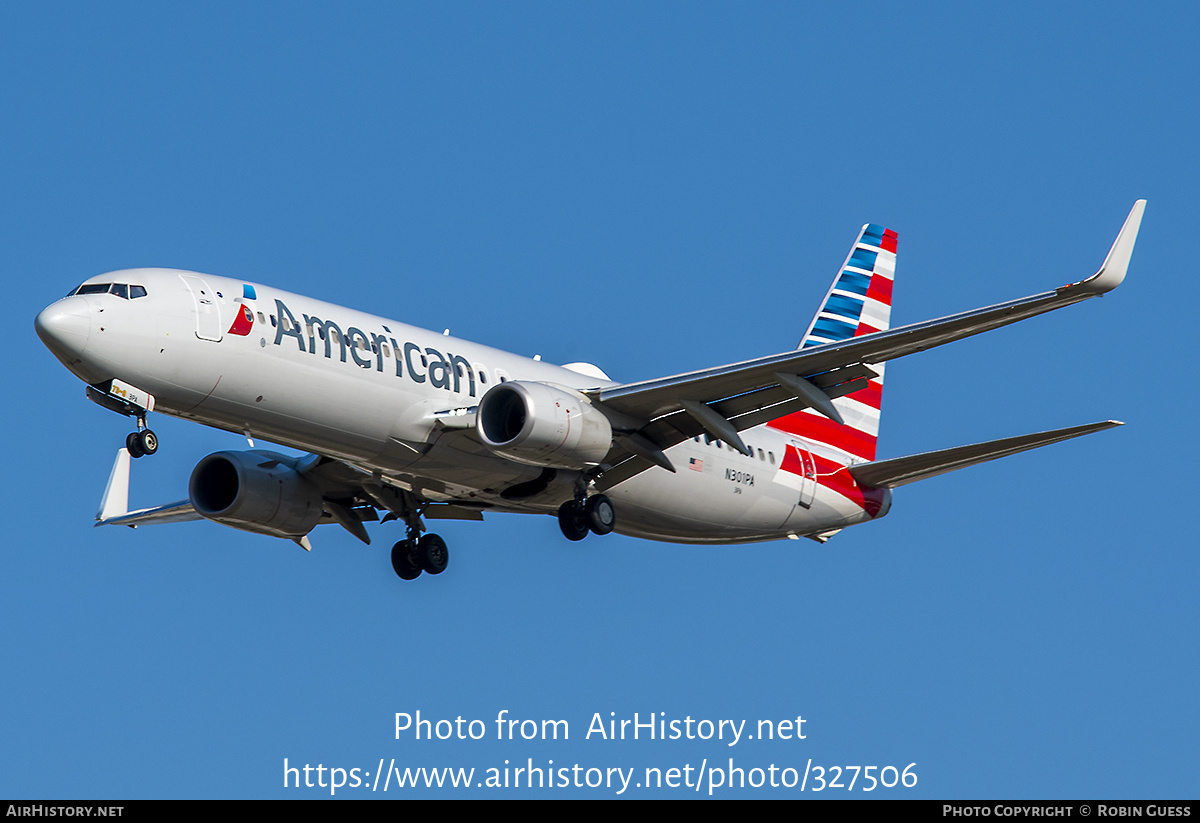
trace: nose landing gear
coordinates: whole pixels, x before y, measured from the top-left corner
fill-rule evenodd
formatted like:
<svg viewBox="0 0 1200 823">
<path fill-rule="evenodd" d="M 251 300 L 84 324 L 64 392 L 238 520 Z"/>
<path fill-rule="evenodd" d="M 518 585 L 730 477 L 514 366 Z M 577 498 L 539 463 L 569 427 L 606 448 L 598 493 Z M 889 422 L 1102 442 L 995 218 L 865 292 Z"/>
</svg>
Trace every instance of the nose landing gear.
<svg viewBox="0 0 1200 823">
<path fill-rule="evenodd" d="M 145 417 L 142 413 L 137 419 L 138 430 L 129 434 L 126 440 L 126 448 L 132 458 L 137 458 L 156 453 L 158 446 L 157 437 L 154 432 L 146 427 Z"/>
<path fill-rule="evenodd" d="M 154 396 L 143 390 L 116 379 L 106 382 L 87 386 L 87 397 L 99 405 L 124 416 L 132 416 L 136 418 L 137 430 L 127 435 L 126 448 L 131 457 L 138 458 L 156 453 L 158 446 L 157 436 L 146 427 L 146 414 L 155 408 Z"/>
</svg>

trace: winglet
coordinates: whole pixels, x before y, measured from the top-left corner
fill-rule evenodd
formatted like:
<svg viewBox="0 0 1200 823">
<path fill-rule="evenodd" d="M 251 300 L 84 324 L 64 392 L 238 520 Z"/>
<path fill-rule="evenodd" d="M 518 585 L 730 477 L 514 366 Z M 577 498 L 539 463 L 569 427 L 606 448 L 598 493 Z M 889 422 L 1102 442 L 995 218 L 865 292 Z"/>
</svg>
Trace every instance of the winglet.
<svg viewBox="0 0 1200 823">
<path fill-rule="evenodd" d="M 128 496 L 130 472 L 130 454 L 124 447 L 118 450 L 96 518 L 98 525 L 111 518 L 128 514 Z"/>
<path fill-rule="evenodd" d="M 1137 200 L 1134 205 L 1099 271 L 1090 277 L 1068 288 L 1079 288 L 1095 294 L 1103 294 L 1119 286 L 1125 277 L 1137 237 L 1146 204 L 1146 200 Z"/>
</svg>

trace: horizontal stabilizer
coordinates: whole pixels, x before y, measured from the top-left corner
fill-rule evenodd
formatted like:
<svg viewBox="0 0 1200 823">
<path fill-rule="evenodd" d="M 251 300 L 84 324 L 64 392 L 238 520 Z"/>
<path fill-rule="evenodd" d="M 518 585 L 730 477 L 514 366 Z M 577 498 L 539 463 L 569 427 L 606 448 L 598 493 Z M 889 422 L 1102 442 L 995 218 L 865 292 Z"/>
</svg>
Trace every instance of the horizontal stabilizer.
<svg viewBox="0 0 1200 823">
<path fill-rule="evenodd" d="M 1118 420 L 1102 422 L 1019 436 L 853 466 L 848 469 L 858 483 L 873 487 L 893 488 L 960 469 L 1065 440 L 1122 425 Z"/>
</svg>

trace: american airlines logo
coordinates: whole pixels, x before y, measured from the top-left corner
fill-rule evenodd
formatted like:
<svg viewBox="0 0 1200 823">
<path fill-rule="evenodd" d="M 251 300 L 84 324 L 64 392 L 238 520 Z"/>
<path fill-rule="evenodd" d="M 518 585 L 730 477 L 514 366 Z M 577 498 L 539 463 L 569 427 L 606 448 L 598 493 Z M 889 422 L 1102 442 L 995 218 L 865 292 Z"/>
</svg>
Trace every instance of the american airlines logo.
<svg viewBox="0 0 1200 823">
<path fill-rule="evenodd" d="M 322 348 L 325 358 L 332 359 L 336 348 L 340 362 L 347 362 L 347 353 L 358 367 L 383 372 L 387 348 L 390 343 L 396 377 L 403 377 L 405 366 L 410 380 L 416 383 L 428 383 L 433 387 L 455 392 L 462 391 L 465 377 L 466 390 L 470 397 L 476 396 L 476 374 L 469 361 L 461 355 L 445 354 L 431 347 L 422 348 L 414 342 L 399 343 L 391 336 L 349 327 L 343 331 L 336 322 L 305 314 L 301 315 L 304 323 L 299 323 L 288 307 L 276 298 L 277 322 L 274 343 L 281 346 L 284 338 L 294 337 L 301 352 L 315 354 Z"/>
</svg>

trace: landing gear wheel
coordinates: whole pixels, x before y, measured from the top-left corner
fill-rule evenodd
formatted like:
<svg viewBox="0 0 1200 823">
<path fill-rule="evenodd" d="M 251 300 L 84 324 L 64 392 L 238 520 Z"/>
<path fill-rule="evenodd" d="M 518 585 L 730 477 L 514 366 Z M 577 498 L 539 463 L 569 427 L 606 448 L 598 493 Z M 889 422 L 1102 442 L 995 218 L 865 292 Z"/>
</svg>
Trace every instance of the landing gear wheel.
<svg viewBox="0 0 1200 823">
<path fill-rule="evenodd" d="M 126 443 L 126 449 L 132 458 L 141 458 L 145 453 L 142 448 L 140 443 L 139 432 L 132 432 L 127 436 Z"/>
<path fill-rule="evenodd" d="M 146 455 L 151 455 L 156 453 L 158 446 L 157 437 L 154 432 L 148 429 L 144 429 L 136 434 L 138 444 L 142 452 Z"/>
<path fill-rule="evenodd" d="M 584 510 L 587 525 L 596 535 L 604 535 L 612 532 L 615 526 L 615 512 L 612 502 L 606 495 L 598 494 L 587 499 Z"/>
<path fill-rule="evenodd" d="M 443 539 L 435 534 L 426 534 L 419 539 L 417 555 L 420 559 L 421 568 L 433 576 L 442 573 L 447 567 L 449 558 L 448 549 Z"/>
<path fill-rule="evenodd" d="M 560 528 L 567 539 L 573 541 L 578 541 L 583 539 L 588 535 L 589 529 L 583 508 L 574 501 L 567 501 L 558 509 L 558 517 Z"/>
<path fill-rule="evenodd" d="M 391 560 L 394 571 L 401 579 L 408 580 L 415 579 L 423 572 L 417 554 L 417 544 L 411 540 L 403 540 L 394 544 L 391 554 Z"/>
</svg>

